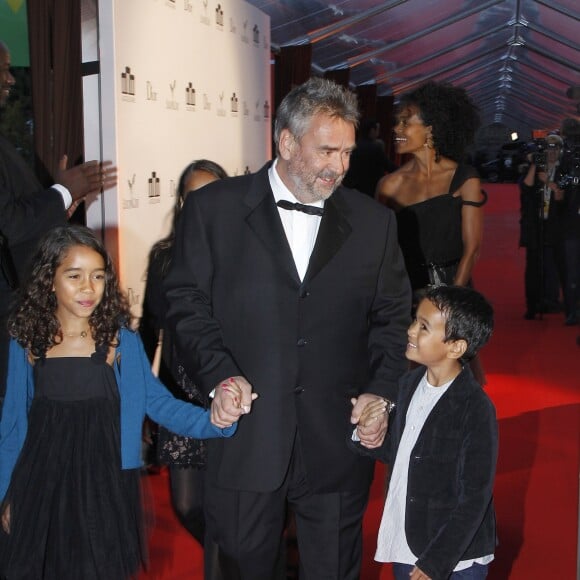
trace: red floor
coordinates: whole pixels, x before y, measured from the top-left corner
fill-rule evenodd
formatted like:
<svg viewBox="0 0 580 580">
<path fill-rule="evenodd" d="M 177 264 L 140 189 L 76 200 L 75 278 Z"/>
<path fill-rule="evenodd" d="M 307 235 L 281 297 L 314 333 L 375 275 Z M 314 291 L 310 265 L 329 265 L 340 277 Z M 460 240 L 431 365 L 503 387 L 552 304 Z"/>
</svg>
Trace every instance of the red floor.
<svg viewBox="0 0 580 580">
<path fill-rule="evenodd" d="M 557 578 L 570 579 L 576 577 L 576 559 L 578 516 L 578 486 L 580 447 L 580 383 L 578 357 L 580 351 L 575 342 L 580 329 L 563 326 L 563 315 L 546 315 L 542 321 L 523 321 L 523 250 L 518 248 L 518 200 L 517 185 L 485 185 L 491 199 L 486 207 L 485 243 L 474 277 L 476 287 L 490 298 L 496 308 L 496 330 L 491 342 L 483 351 L 482 357 L 488 380 L 487 390 L 496 404 L 500 426 L 500 453 L 495 495 L 500 543 L 489 576 L 490 580 Z M 180 527 L 172 513 L 168 500 L 166 475 L 148 477 L 155 507 L 156 523 L 150 542 L 151 568 L 141 579 L 194 580 L 202 578 L 202 555 L 198 546 Z M 364 526 L 365 548 L 362 580 L 387 580 L 391 578 L 390 568 L 372 562 L 383 502 L 382 483 L 385 469 L 378 467 Z"/>
</svg>

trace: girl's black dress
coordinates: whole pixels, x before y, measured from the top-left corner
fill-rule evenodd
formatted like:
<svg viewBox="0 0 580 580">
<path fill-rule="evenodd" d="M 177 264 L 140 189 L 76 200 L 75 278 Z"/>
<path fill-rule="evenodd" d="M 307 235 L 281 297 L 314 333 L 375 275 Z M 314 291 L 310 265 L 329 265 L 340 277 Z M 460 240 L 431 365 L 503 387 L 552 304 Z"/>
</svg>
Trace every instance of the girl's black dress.
<svg viewBox="0 0 580 580">
<path fill-rule="evenodd" d="M 146 544 L 142 521 L 139 470 L 121 470 L 119 395 L 113 368 L 106 362 L 107 348 L 98 348 L 91 357 L 70 357 L 41 359 L 34 365 L 35 395 L 29 412 L 27 437 L 12 476 L 11 483 L 2 507 L 10 505 L 11 521 L 10 534 L 1 533 L 0 562 L 3 577 L 9 580 L 31 579 L 86 580 L 122 580 L 130 577 L 138 571 L 146 556 Z"/>
</svg>

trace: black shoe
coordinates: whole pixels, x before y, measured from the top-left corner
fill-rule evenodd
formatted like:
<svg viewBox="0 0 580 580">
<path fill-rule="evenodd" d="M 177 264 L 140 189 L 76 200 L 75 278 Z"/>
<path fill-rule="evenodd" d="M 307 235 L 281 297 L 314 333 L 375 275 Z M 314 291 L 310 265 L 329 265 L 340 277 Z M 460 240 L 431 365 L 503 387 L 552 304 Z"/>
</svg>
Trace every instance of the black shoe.
<svg viewBox="0 0 580 580">
<path fill-rule="evenodd" d="M 526 311 L 524 315 L 524 319 L 527 320 L 533 320 L 536 318 L 536 314 L 535 313 L 530 311 Z"/>
<path fill-rule="evenodd" d="M 578 325 L 578 321 L 579 323 L 577 316 L 574 314 L 572 314 L 567 317 L 564 324 L 567 326 L 573 326 Z"/>
</svg>

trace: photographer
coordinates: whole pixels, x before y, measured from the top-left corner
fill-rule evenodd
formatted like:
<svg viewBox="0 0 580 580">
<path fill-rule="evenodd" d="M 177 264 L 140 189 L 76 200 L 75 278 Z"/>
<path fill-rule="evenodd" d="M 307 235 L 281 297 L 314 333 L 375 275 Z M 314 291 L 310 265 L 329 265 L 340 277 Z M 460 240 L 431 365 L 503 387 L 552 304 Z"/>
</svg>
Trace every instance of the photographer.
<svg viewBox="0 0 580 580">
<path fill-rule="evenodd" d="M 564 138 L 564 146 L 560 161 L 558 184 L 563 192 L 563 197 L 559 204 L 559 216 L 560 226 L 559 231 L 560 239 L 558 245 L 564 270 L 563 283 L 563 288 L 566 325 L 578 325 L 578 311 L 580 295 L 579 285 L 580 281 L 580 123 L 574 119 L 565 119 L 562 124 L 561 133 Z"/>
<path fill-rule="evenodd" d="M 560 275 L 562 271 L 561 253 L 558 247 L 560 242 L 559 227 L 560 208 L 557 206 L 564 200 L 564 193 L 557 183 L 560 153 L 563 147 L 563 140 L 557 135 L 553 134 L 542 140 L 537 141 L 529 148 L 528 159 L 530 164 L 524 178 L 520 182 L 521 217 L 520 222 L 520 246 L 526 248 L 525 283 L 526 311 L 524 317 L 529 320 L 535 319 L 538 313 L 560 311 Z"/>
</svg>

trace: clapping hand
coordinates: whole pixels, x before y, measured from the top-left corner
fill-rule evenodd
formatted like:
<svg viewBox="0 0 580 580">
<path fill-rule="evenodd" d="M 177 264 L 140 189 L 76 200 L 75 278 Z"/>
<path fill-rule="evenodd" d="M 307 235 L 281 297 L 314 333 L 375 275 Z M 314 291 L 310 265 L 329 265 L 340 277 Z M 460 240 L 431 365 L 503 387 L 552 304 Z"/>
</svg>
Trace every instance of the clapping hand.
<svg viewBox="0 0 580 580">
<path fill-rule="evenodd" d="M 89 161 L 67 169 L 68 160 L 68 156 L 64 155 L 60 160 L 56 178 L 56 182 L 67 188 L 72 196 L 74 209 L 88 194 L 96 194 L 115 186 L 117 182 L 117 168 L 109 161 L 104 162 L 94 161 Z"/>
</svg>

